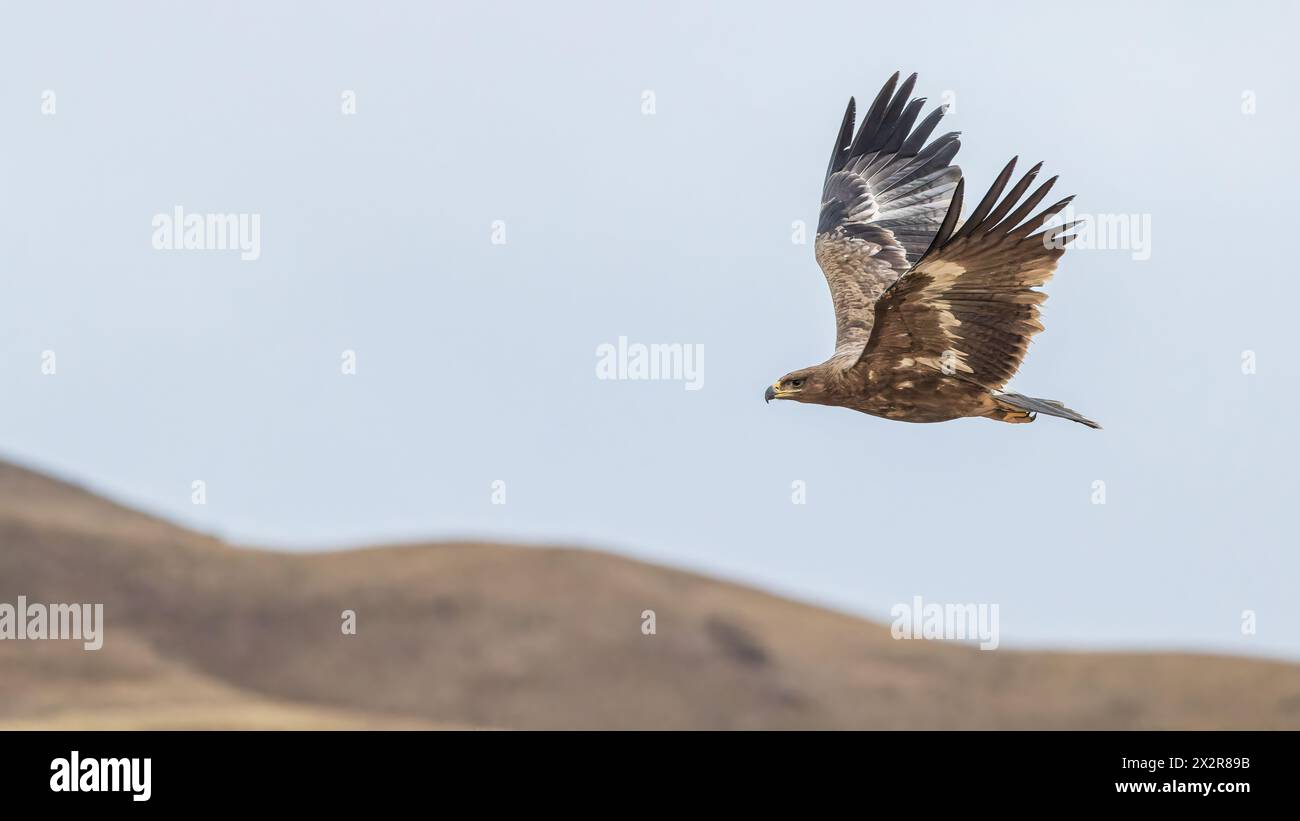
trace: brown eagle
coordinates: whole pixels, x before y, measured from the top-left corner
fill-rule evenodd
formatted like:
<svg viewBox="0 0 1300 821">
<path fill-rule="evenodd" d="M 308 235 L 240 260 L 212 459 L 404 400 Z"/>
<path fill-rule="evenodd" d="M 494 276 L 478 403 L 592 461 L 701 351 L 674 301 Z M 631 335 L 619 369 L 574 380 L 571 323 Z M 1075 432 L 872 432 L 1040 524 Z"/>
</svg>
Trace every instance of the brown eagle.
<svg viewBox="0 0 1300 821">
<path fill-rule="evenodd" d="M 1050 279 L 1075 223 L 1044 227 L 1073 198 L 1067 198 L 1033 213 L 1057 179 L 1052 177 L 1025 197 L 1042 164 L 1034 166 L 1003 196 L 1017 161 L 1013 157 L 969 217 L 960 222 L 964 184 L 960 169 L 951 163 L 960 146 L 956 131 L 926 142 L 947 109 L 939 108 L 915 125 L 925 100 L 909 98 L 916 79 L 915 73 L 899 86 L 896 72 L 878 94 L 854 136 L 855 104 L 851 97 L 838 133 L 825 179 L 814 252 L 831 290 L 837 329 L 835 352 L 823 363 L 786 374 L 766 390 L 764 397 L 843 407 L 888 419 L 912 422 L 938 422 L 964 417 L 982 417 L 1010 423 L 1029 423 L 1040 413 L 1072 420 L 1096 429 L 1101 426 L 1058 402 L 1000 391 L 1023 361 L 1030 338 L 1042 329 L 1037 307 L 1047 296 L 1036 288 Z"/>
</svg>

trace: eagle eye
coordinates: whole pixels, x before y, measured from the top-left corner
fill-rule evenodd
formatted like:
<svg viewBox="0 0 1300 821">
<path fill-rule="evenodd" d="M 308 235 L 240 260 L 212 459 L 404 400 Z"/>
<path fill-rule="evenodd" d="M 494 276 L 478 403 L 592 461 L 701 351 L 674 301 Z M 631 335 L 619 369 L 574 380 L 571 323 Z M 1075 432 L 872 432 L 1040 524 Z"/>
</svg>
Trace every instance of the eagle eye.
<svg viewBox="0 0 1300 821">
<path fill-rule="evenodd" d="M 801 388 L 803 385 L 805 380 L 801 378 L 790 380 L 789 385 L 793 388 Z"/>
</svg>

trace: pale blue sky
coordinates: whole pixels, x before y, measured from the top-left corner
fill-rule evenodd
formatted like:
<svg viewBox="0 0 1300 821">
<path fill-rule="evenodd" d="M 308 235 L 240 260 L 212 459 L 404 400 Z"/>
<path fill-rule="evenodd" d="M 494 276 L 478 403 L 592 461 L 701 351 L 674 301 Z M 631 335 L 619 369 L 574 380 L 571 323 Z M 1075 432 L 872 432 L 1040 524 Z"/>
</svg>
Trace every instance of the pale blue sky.
<svg viewBox="0 0 1300 821">
<path fill-rule="evenodd" d="M 910 598 L 1000 604 L 1003 646 L 1175 647 L 1300 656 L 1300 567 L 1294 518 L 1297 384 L 1293 334 L 1298 271 L 1289 252 L 1298 178 L 1293 3 L 1048 4 L 860 3 L 501 4 L 285 3 L 16 4 L 0 30 L 0 453 L 87 482 L 120 500 L 237 541 L 295 548 L 462 536 L 582 544 L 718 574 L 879 618 Z M 1050 286 L 1045 324 L 1014 387 L 1067 402 L 1106 425 L 1099 433 L 1056 419 L 1018 427 L 976 420 L 922 426 L 760 399 L 775 376 L 824 359 L 834 338 L 830 304 L 810 246 L 791 243 L 792 221 L 814 222 L 825 162 L 846 97 L 869 98 L 895 69 L 920 72 L 918 94 L 956 94 L 948 127 L 964 131 L 959 163 L 981 193 L 1010 155 L 1043 161 L 1082 212 L 1150 214 L 1152 258 L 1136 263 L 1127 251 L 1071 251 Z M 242 263 L 237 252 L 154 251 L 150 219 L 179 205 L 190 211 L 260 213 L 261 259 Z M 704 389 L 671 382 L 597 381 L 595 348 L 618 339 L 705 346 Z M 358 352 L 357 376 L 338 373 L 343 350 Z M 192 480 L 208 482 L 208 505 L 191 505 Z M 357 92 L 357 115 L 340 114 L 342 90 Z M 1240 634 L 1245 609 L 1257 611 L 1258 635 Z M 790 504 L 792 481 L 807 482 L 807 505 Z M 507 505 L 490 504 L 493 480 L 507 482 Z M 58 375 L 40 373 L 44 350 L 57 353 Z M 505 221 L 507 244 L 491 244 L 492 221 Z M 1244 350 L 1256 352 L 1258 373 L 1242 374 Z M 44 90 L 55 91 L 56 114 L 41 115 Z M 642 115 L 642 91 L 655 92 L 656 113 Z M 1106 482 L 1106 505 L 1091 504 L 1097 479 Z"/>
</svg>

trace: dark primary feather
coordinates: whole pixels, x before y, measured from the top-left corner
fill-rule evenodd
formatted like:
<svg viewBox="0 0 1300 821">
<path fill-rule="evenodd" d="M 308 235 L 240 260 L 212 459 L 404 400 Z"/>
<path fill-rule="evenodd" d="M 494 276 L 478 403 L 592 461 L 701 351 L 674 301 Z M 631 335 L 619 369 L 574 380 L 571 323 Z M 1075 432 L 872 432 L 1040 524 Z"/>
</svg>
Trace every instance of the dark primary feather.
<svg viewBox="0 0 1300 821">
<path fill-rule="evenodd" d="M 945 112 L 938 108 L 916 125 L 925 101 L 909 98 L 916 81 L 915 73 L 900 84 L 897 72 L 883 86 L 854 134 L 855 102 L 850 99 L 832 151 L 823 190 L 816 245 L 817 258 L 830 287 L 836 315 L 837 335 L 835 356 L 855 361 L 870 335 L 875 300 L 924 253 L 933 240 L 960 179 L 960 170 L 951 163 L 961 145 L 955 132 L 926 143 Z"/>
<path fill-rule="evenodd" d="M 1066 235 L 1072 225 L 1058 226 L 1034 234 L 1071 201 L 1062 199 L 1021 224 L 1051 188 L 1056 178 L 1046 181 L 1012 211 L 1041 168 L 1036 165 L 1003 197 L 1016 162 L 1013 158 L 960 229 L 954 231 L 961 206 L 961 185 L 929 250 L 908 273 L 897 281 L 876 304 L 874 329 L 857 367 L 906 379 L 916 369 L 945 369 L 990 391 L 1000 389 L 1019 368 L 1031 337 L 1042 329 L 1037 310 L 1047 295 L 1035 288 L 1047 282 L 1071 237 Z"/>
</svg>

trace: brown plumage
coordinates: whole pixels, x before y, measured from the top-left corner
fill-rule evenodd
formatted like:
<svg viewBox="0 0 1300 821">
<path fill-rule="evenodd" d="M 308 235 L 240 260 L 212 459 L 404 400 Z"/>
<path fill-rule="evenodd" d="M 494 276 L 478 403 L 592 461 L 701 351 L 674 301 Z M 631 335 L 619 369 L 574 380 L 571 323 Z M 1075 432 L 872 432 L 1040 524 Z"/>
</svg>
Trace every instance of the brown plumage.
<svg viewBox="0 0 1300 821">
<path fill-rule="evenodd" d="M 831 291 L 837 326 L 836 350 L 826 362 L 788 374 L 768 388 L 764 397 L 839 406 L 890 419 L 914 422 L 937 422 L 963 417 L 983 417 L 1011 423 L 1031 422 L 1038 413 L 1067 418 L 1095 428 L 1100 426 L 1059 403 L 1000 391 L 1020 366 L 1032 336 L 1043 329 L 1037 311 L 1047 294 L 1034 289 L 1049 280 L 1070 239 L 1072 224 L 1048 226 L 1049 221 L 1071 201 L 1069 197 L 1034 213 L 1056 180 L 1054 176 L 1025 197 L 1042 164 L 1035 166 L 1003 196 L 1017 161 L 1013 158 L 959 229 L 964 185 L 959 168 L 950 164 L 959 146 L 956 133 L 947 134 L 922 147 L 944 110 L 936 111 L 914 130 L 910 129 L 924 100 L 905 101 L 916 79 L 914 74 L 895 93 L 896 73 L 880 92 L 854 138 L 851 99 L 828 166 L 815 252 Z"/>
</svg>

